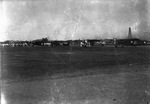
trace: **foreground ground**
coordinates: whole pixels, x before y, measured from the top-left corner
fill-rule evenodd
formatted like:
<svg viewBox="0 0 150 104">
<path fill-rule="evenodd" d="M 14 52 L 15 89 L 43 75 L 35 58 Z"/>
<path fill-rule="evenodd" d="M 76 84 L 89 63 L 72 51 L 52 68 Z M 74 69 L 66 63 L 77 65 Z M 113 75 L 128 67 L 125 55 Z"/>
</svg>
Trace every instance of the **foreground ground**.
<svg viewBox="0 0 150 104">
<path fill-rule="evenodd" d="M 5 48 L 1 48 L 1 73 L 2 89 L 1 104 L 65 104 L 148 104 L 150 101 L 150 47 L 132 47 L 118 48 L 116 49 L 112 47 L 92 47 L 88 48 L 72 47 L 56 47 L 52 48 L 48 47 L 7 47 Z"/>
</svg>

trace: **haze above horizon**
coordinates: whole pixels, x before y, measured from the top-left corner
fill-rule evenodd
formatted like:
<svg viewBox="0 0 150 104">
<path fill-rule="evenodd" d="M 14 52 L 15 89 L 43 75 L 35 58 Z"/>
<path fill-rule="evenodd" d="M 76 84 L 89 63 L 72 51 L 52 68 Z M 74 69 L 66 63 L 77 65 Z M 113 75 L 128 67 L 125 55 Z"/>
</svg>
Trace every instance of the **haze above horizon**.
<svg viewBox="0 0 150 104">
<path fill-rule="evenodd" d="M 117 38 L 125 38 L 128 34 L 128 28 L 131 27 L 133 36 L 138 37 L 143 37 L 150 40 L 149 32 L 150 34 L 150 1 L 148 0 L 90 0 L 46 0 L 42 1 L 38 0 L 30 0 L 32 1 L 24 0 L 20 0 L 22 1 L 17 0 L 13 1 L 8 0 L 0 1 L 0 30 L 1 32 L 0 41 L 9 40 L 31 40 L 43 38 L 48 37 L 53 40 L 84 39 L 94 39 Z"/>
</svg>

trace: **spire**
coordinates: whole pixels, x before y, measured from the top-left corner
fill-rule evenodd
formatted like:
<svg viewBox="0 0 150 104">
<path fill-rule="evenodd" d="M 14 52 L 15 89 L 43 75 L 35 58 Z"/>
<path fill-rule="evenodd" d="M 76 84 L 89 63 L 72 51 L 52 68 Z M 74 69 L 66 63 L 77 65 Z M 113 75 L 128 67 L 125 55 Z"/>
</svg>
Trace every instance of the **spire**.
<svg viewBox="0 0 150 104">
<path fill-rule="evenodd" d="M 132 37 L 131 27 L 129 27 L 128 38 L 129 39 L 133 38 Z"/>
</svg>

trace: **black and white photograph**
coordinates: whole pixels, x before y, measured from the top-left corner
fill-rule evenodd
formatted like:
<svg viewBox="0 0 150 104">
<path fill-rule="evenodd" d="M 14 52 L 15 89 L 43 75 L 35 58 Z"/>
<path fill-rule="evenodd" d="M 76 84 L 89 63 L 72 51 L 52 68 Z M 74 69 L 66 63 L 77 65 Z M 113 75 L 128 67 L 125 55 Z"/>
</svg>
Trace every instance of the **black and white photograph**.
<svg viewBox="0 0 150 104">
<path fill-rule="evenodd" d="M 0 98 L 1 104 L 150 104 L 150 0 L 0 0 Z"/>
</svg>

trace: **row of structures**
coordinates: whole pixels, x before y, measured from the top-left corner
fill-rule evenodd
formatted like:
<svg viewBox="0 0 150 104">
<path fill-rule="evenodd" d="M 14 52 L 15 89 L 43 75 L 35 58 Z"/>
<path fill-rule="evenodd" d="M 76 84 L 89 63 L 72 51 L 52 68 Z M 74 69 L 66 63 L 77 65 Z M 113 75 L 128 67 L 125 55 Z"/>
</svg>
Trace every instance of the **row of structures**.
<svg viewBox="0 0 150 104">
<path fill-rule="evenodd" d="M 45 46 L 49 47 L 64 46 L 77 46 L 84 47 L 99 46 L 103 46 L 107 43 L 108 44 L 113 44 L 113 39 L 97 40 L 92 39 L 90 40 L 91 39 L 85 40 L 68 40 L 64 41 L 60 40 L 51 40 L 51 41 L 46 38 L 41 38 L 43 39 L 32 40 L 34 41 L 17 41 L 9 40 L 2 42 L 0 42 L 0 46 L 3 47 L 25 47 L 29 46 L 34 47 L 40 47 L 44 46 L 47 47 Z"/>
<path fill-rule="evenodd" d="M 150 44 L 150 42 L 146 41 L 143 41 L 139 39 L 107 39 L 101 40 L 95 39 L 79 40 L 68 40 L 64 41 L 56 40 L 51 41 L 46 38 L 41 38 L 43 39 L 39 39 L 31 41 L 16 41 L 10 40 L 2 42 L 0 42 L 0 46 L 3 47 L 30 47 L 28 46 L 33 47 L 49 47 L 64 46 L 76 46 L 85 47 L 98 46 L 102 46 L 102 47 L 106 45 L 114 45 L 116 48 L 118 45 L 127 46 L 132 46 L 145 45 Z"/>
<path fill-rule="evenodd" d="M 51 41 L 47 39 L 49 38 L 45 38 L 29 41 L 16 41 L 10 40 L 9 42 L 9 40 L 4 42 L 0 42 L 0 46 L 3 47 L 22 47 L 31 46 L 35 47 L 44 46 L 54 47 L 59 46 L 76 46 L 85 47 L 98 46 L 111 45 L 115 45 L 113 46 L 118 47 L 119 45 L 123 47 L 126 46 L 135 46 L 146 45 L 150 45 L 150 41 L 142 40 L 135 38 L 132 37 L 132 34 L 131 29 L 129 26 L 128 37 L 124 39 L 106 39 L 102 40 L 94 39 L 78 40 L 68 40 L 64 41 L 56 40 Z"/>
</svg>

